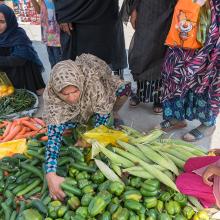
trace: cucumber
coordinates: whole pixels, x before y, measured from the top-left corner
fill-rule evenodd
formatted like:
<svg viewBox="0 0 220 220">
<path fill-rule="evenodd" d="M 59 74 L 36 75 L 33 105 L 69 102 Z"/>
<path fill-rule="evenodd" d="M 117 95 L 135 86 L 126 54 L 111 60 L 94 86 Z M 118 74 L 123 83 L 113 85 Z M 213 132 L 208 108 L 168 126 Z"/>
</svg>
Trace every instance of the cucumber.
<svg viewBox="0 0 220 220">
<path fill-rule="evenodd" d="M 32 207 L 36 209 L 41 213 L 46 216 L 47 216 L 48 212 L 48 210 L 46 206 L 42 201 L 38 200 L 32 200 L 31 205 Z"/>
<path fill-rule="evenodd" d="M 39 186 L 37 187 L 33 190 L 26 194 L 25 194 L 24 198 L 27 199 L 28 199 L 32 196 L 40 192 L 41 192 L 41 187 Z"/>
<path fill-rule="evenodd" d="M 48 205 L 51 201 L 52 200 L 50 196 L 46 196 L 42 201 L 44 205 Z"/>
<path fill-rule="evenodd" d="M 37 168 L 33 166 L 35 165 L 30 165 L 22 163 L 21 162 L 21 167 L 26 170 L 32 173 L 37 176 L 43 181 L 44 177 L 42 171 Z"/>
<path fill-rule="evenodd" d="M 83 164 L 76 163 L 72 163 L 71 166 L 80 171 L 87 171 L 89 173 L 95 173 L 96 171 L 96 169 Z"/>
<path fill-rule="evenodd" d="M 29 185 L 26 183 L 24 183 L 19 185 L 13 189 L 12 193 L 16 195 L 16 194 L 27 187 Z"/>
<path fill-rule="evenodd" d="M 41 155 L 40 155 L 38 151 L 31 150 L 27 150 L 27 153 L 28 155 L 34 157 L 32 158 L 36 158 L 42 161 L 45 161 L 45 157 Z"/>
<path fill-rule="evenodd" d="M 66 184 L 68 183 L 63 182 L 61 185 L 61 187 L 62 189 L 71 193 L 77 196 L 83 195 L 82 194 L 81 190 L 76 187 L 72 185 Z"/>
<path fill-rule="evenodd" d="M 10 220 L 16 220 L 17 212 L 15 211 L 13 211 L 11 215 Z"/>
<path fill-rule="evenodd" d="M 26 181 L 27 180 L 31 177 L 32 173 L 30 172 L 25 172 L 25 173 L 21 175 L 17 178 L 16 183 L 19 184 Z"/>
<path fill-rule="evenodd" d="M 10 207 L 4 202 L 5 203 L 1 203 L 1 206 L 4 212 L 4 220 L 10 220 L 10 218 L 12 211 Z"/>
<path fill-rule="evenodd" d="M 21 196 L 27 193 L 28 193 L 36 187 L 41 183 L 41 180 L 40 179 L 36 179 L 36 180 L 24 189 L 16 193 L 17 196 Z"/>
</svg>

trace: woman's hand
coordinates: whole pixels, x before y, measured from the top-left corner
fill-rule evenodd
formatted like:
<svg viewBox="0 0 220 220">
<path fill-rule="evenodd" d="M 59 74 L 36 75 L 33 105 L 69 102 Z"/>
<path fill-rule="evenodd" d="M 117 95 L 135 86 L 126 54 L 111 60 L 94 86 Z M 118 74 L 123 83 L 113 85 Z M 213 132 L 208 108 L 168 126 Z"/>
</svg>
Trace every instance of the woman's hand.
<svg viewBox="0 0 220 220">
<path fill-rule="evenodd" d="M 73 30 L 73 27 L 71 23 L 61 23 L 60 25 L 60 29 L 64 32 L 70 35 L 71 35 L 71 31 Z"/>
<path fill-rule="evenodd" d="M 137 15 L 137 11 L 138 10 L 134 9 L 131 14 L 130 18 L 130 22 L 134 30 L 135 29 L 136 29 Z"/>
<path fill-rule="evenodd" d="M 47 174 L 46 175 L 46 179 L 47 181 L 50 194 L 50 195 L 54 200 L 58 200 L 63 201 L 64 197 L 65 199 L 65 194 L 60 187 L 61 183 L 65 182 L 64 181 L 64 178 L 56 175 L 56 173 L 49 173 Z"/>
<path fill-rule="evenodd" d="M 209 166 L 203 174 L 203 179 L 204 183 L 210 186 L 214 185 L 213 184 L 213 179 L 215 175 L 218 176 L 220 176 L 220 168 L 216 166 Z"/>
</svg>

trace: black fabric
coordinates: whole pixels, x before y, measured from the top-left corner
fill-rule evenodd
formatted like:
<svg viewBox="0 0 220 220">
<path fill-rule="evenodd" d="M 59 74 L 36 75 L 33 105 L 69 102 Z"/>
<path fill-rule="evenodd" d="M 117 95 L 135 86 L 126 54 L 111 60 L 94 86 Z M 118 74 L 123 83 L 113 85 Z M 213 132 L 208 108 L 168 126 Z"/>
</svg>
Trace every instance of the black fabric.
<svg viewBox="0 0 220 220">
<path fill-rule="evenodd" d="M 55 5 L 57 20 L 60 23 L 72 23 L 74 28 L 70 35 L 61 31 L 61 44 L 63 53 L 62 58 L 63 60 L 70 59 L 75 60 L 75 58 L 83 53 L 90 53 L 102 59 L 112 66 L 113 69 L 122 69 L 127 67 L 127 61 L 125 47 L 124 35 L 122 22 L 119 16 L 119 11 L 118 0 L 58 0 L 54 1 Z"/>
<path fill-rule="evenodd" d="M 143 81 L 147 80 L 150 81 L 159 80 L 161 76 L 161 70 L 164 58 L 166 52 L 166 48 L 164 45 L 166 37 L 170 28 L 173 12 L 175 6 L 176 0 L 140 0 L 136 1 L 137 13 L 137 20 L 135 33 L 131 42 L 129 50 L 129 67 L 135 81 Z M 129 7 L 129 1 L 125 0 L 124 4 L 128 4 L 127 7 Z M 127 10 L 125 6 L 122 8 Z"/>
<path fill-rule="evenodd" d="M 116 22 L 117 18 L 118 8 L 117 0 L 63 0 L 54 0 L 55 7 L 57 19 L 58 23 L 65 23 L 65 22 L 69 23 L 86 24 L 86 25 L 91 24 L 98 24 L 111 23 L 114 19 Z"/>
<path fill-rule="evenodd" d="M 41 73 L 41 67 L 35 63 L 20 57 L 10 56 L 10 48 L 0 48 L 0 71 L 5 72 L 11 81 L 15 88 L 19 89 L 20 88 L 24 88 L 36 93 L 36 91 L 45 87 L 45 86 Z"/>
</svg>

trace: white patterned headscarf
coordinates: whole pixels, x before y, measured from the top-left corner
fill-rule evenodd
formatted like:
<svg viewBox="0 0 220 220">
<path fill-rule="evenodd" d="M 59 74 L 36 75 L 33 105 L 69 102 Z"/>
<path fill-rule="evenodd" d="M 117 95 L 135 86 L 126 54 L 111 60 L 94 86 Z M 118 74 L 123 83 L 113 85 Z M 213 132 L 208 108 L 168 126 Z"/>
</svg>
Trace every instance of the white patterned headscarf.
<svg viewBox="0 0 220 220">
<path fill-rule="evenodd" d="M 74 61 L 70 60 L 62 61 L 55 65 L 52 71 L 51 77 L 44 93 L 44 108 L 43 117 L 47 124 L 51 124 L 55 125 L 71 121 L 82 123 L 86 123 L 94 113 L 105 114 L 110 113 L 113 109 L 114 104 L 116 100 L 116 96 L 115 94 L 119 86 L 126 83 L 115 76 L 112 76 L 112 72 L 109 66 L 104 61 L 93 55 L 89 54 L 82 54 Z M 80 99 L 77 104 L 70 105 L 60 98 L 59 94 L 64 87 L 71 85 L 77 87 L 80 91 Z"/>
</svg>

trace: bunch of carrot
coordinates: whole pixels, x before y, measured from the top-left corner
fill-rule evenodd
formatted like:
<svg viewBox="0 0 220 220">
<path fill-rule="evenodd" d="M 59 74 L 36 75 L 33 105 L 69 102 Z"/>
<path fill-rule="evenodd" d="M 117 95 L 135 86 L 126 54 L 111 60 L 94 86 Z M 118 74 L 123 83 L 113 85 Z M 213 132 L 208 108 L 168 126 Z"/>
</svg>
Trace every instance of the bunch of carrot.
<svg viewBox="0 0 220 220">
<path fill-rule="evenodd" d="M 9 141 L 14 140 L 25 138 L 32 138 L 36 136 L 38 134 L 43 134 L 47 132 L 46 126 L 45 122 L 42 119 L 38 118 L 25 117 L 17 119 L 16 119 L 12 121 L 2 121 L 0 124 L 0 129 L 4 128 L 4 132 L 2 136 L 0 136 L 0 142 L 5 142 Z M 40 139 L 45 141 L 49 138 L 46 136 L 44 136 Z"/>
</svg>

